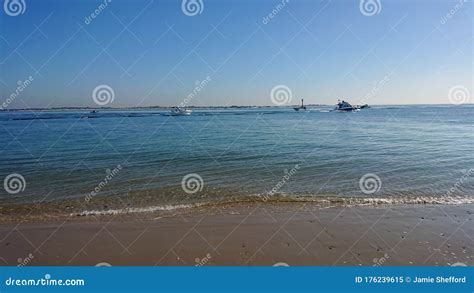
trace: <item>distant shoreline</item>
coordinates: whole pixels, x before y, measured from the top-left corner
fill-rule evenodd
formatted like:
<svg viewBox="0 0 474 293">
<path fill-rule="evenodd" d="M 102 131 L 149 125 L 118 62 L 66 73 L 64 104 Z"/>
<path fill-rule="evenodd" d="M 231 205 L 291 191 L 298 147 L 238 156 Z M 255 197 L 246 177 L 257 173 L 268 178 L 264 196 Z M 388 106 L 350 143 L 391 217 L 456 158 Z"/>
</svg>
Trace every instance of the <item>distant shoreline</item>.
<svg viewBox="0 0 474 293">
<path fill-rule="evenodd" d="M 78 110 L 132 110 L 155 109 L 171 109 L 177 106 L 134 106 L 132 107 L 62 107 L 40 108 L 29 108 L 7 109 L 1 109 L 0 112 L 8 112 L 31 111 L 45 111 Z M 196 109 L 241 109 L 264 108 L 292 108 L 300 105 L 287 105 L 283 106 L 269 105 L 260 106 L 254 105 L 244 105 L 240 106 L 236 105 L 230 106 L 188 106 L 185 108 Z M 458 107 L 465 106 L 474 105 L 474 103 L 466 103 L 461 105 L 445 104 L 371 104 L 370 106 L 376 107 L 385 106 L 449 106 Z M 329 107 L 334 106 L 333 104 L 307 104 L 306 107 Z"/>
</svg>

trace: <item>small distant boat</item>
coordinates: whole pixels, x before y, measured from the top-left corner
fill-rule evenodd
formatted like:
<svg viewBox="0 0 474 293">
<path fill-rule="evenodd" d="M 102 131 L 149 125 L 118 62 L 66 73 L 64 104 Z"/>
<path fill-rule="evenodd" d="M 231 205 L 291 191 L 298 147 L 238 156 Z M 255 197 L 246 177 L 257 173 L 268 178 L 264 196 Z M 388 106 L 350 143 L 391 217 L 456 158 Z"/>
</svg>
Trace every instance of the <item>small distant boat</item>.
<svg viewBox="0 0 474 293">
<path fill-rule="evenodd" d="M 99 111 L 93 110 L 88 113 L 90 114 L 86 114 L 82 116 L 80 117 L 82 118 L 96 118 L 98 117 L 97 113 L 98 115 Z"/>
<path fill-rule="evenodd" d="M 361 109 L 369 108 L 371 107 L 367 104 L 365 104 L 358 107 Z"/>
<path fill-rule="evenodd" d="M 350 112 L 359 111 L 359 108 L 355 106 L 353 106 L 349 103 L 343 100 L 338 100 L 338 104 L 337 104 L 335 109 L 334 110 L 334 111 L 341 112 Z"/>
<path fill-rule="evenodd" d="M 174 116 L 187 116 L 192 114 L 192 110 L 188 109 L 184 109 L 179 107 L 174 107 L 171 111 L 171 115 Z"/>
<path fill-rule="evenodd" d="M 300 107 L 295 107 L 294 110 L 297 111 L 303 110 L 304 111 L 307 109 L 305 105 L 304 107 L 304 101 L 305 100 L 301 99 L 301 103 L 302 103 Z"/>
</svg>

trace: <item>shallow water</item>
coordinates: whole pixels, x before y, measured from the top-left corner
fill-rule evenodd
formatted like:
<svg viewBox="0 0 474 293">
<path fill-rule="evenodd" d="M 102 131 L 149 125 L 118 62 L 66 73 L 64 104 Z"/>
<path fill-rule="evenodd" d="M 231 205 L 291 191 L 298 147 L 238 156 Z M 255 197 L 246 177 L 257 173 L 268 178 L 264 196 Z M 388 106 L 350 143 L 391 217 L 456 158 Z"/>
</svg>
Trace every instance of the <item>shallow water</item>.
<svg viewBox="0 0 474 293">
<path fill-rule="evenodd" d="M 2 179 L 13 173 L 21 174 L 26 180 L 25 190 L 13 195 L 1 189 L 0 198 L 3 203 L 87 197 L 91 200 L 96 196 L 112 198 L 116 195 L 133 194 L 145 194 L 154 198 L 158 203 L 187 202 L 204 199 L 208 201 L 240 195 L 258 195 L 268 197 L 274 195 L 295 196 L 313 199 L 321 197 L 359 197 L 390 200 L 390 202 L 432 200 L 442 198 L 453 203 L 472 202 L 474 194 L 474 139 L 474 105 L 457 106 L 380 106 L 354 113 L 327 112 L 331 107 L 311 107 L 309 111 L 301 113 L 288 108 L 216 109 L 196 109 L 192 116 L 184 117 L 169 116 L 165 110 L 146 110 L 102 111 L 93 115 L 86 111 L 0 112 L 0 175 Z M 203 184 L 198 180 L 197 193 L 186 193 L 182 187 L 183 177 L 191 173 L 199 174 Z"/>
</svg>

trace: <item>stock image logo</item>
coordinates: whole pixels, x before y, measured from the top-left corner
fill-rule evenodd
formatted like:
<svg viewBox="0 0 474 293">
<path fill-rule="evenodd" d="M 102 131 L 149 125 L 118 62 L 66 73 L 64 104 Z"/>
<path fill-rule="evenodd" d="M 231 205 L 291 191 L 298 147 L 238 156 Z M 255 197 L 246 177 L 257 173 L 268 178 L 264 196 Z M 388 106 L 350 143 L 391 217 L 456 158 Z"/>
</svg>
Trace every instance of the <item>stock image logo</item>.
<svg viewBox="0 0 474 293">
<path fill-rule="evenodd" d="M 115 92 L 110 86 L 103 84 L 98 86 L 93 90 L 92 96 L 93 100 L 96 104 L 100 106 L 104 106 L 113 102 L 115 98 Z"/>
<path fill-rule="evenodd" d="M 112 267 L 112 265 L 110 263 L 106 262 L 102 262 L 98 263 L 94 266 L 97 267 Z"/>
<path fill-rule="evenodd" d="M 454 5 L 446 14 L 442 16 L 440 20 L 440 24 L 444 25 L 445 24 L 456 15 L 458 11 L 462 9 L 467 2 L 467 0 L 457 0 Z"/>
<path fill-rule="evenodd" d="M 34 255 L 31 253 L 30 253 L 25 257 L 21 258 L 21 257 L 17 259 L 17 265 L 18 267 L 22 267 L 26 266 L 32 262 L 34 258 Z"/>
<path fill-rule="evenodd" d="M 387 262 L 390 257 L 386 252 L 382 257 L 378 258 L 375 258 L 372 260 L 373 264 L 372 266 L 381 266 Z"/>
<path fill-rule="evenodd" d="M 122 166 L 119 164 L 113 169 L 106 169 L 106 175 L 96 186 L 90 193 L 85 196 L 85 201 L 88 202 L 92 200 L 97 194 L 99 194 L 102 189 L 106 187 L 117 174 L 122 170 Z"/>
<path fill-rule="evenodd" d="M 359 187 L 362 192 L 366 194 L 373 194 L 381 190 L 382 182 L 378 175 L 371 173 L 369 173 L 362 176 L 359 181 Z"/>
<path fill-rule="evenodd" d="M 359 7 L 361 13 L 366 16 L 373 16 L 380 13 L 382 8 L 382 6 L 380 0 L 360 0 Z"/>
<path fill-rule="evenodd" d="M 470 100 L 470 93 L 468 89 L 465 86 L 461 85 L 457 85 L 450 88 L 448 96 L 449 98 L 450 103 L 454 105 L 461 105 L 469 102 Z"/>
<path fill-rule="evenodd" d="M 273 19 L 287 6 L 290 1 L 291 0 L 281 0 L 281 2 L 276 5 L 271 12 L 266 15 L 266 16 L 262 18 L 262 22 L 265 26 L 267 24 Z"/>
<path fill-rule="evenodd" d="M 184 176 L 181 183 L 182 189 L 188 194 L 194 194 L 198 192 L 203 191 L 202 190 L 204 186 L 204 182 L 202 178 L 199 174 L 193 173 Z"/>
<path fill-rule="evenodd" d="M 4 188 L 8 193 L 13 194 L 17 194 L 24 191 L 26 187 L 26 181 L 24 177 L 20 174 L 16 173 L 14 173 L 5 177 L 4 182 Z"/>
<path fill-rule="evenodd" d="M 195 16 L 202 13 L 204 8 L 204 4 L 202 0 L 183 0 L 181 6 L 182 11 L 185 15 L 190 16 Z"/>
<path fill-rule="evenodd" d="M 275 267 L 289 267 L 290 265 L 284 262 L 279 262 L 277 263 L 276 263 L 272 266 Z"/>
<path fill-rule="evenodd" d="M 12 16 L 17 16 L 21 14 L 24 14 L 26 10 L 26 4 L 25 0 L 5 0 L 4 3 L 4 10 L 7 15 Z"/>
<path fill-rule="evenodd" d="M 285 85 L 278 85 L 274 87 L 273 87 L 270 93 L 270 97 L 273 104 L 280 106 L 291 103 L 292 97 L 292 93 L 289 87 Z"/>
<path fill-rule="evenodd" d="M 18 80 L 17 82 L 17 86 L 13 92 L 10 95 L 4 102 L 0 104 L 0 110 L 3 110 L 7 108 L 12 103 L 30 86 L 34 80 L 33 76 L 29 76 L 28 78 L 23 81 L 22 80 Z"/>
<path fill-rule="evenodd" d="M 91 24 L 93 21 L 95 19 L 105 10 L 112 1 L 113 0 L 103 0 L 103 3 L 99 4 L 93 12 L 92 12 L 84 18 L 84 23 L 87 25 Z"/>
<path fill-rule="evenodd" d="M 200 267 L 206 265 L 211 261 L 212 257 L 210 253 L 207 253 L 204 257 L 200 258 L 195 258 L 195 265 L 196 267 Z"/>
</svg>

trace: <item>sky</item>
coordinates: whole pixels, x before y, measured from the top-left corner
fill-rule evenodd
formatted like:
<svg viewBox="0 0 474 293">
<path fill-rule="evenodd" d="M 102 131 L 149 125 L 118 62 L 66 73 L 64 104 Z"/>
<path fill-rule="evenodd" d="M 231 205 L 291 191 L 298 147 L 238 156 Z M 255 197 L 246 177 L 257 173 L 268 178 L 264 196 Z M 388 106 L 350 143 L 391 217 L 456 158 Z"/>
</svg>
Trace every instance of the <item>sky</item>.
<svg viewBox="0 0 474 293">
<path fill-rule="evenodd" d="M 435 0 L 414 1 L 366 0 L 357 1 L 261 0 L 134 0 L 68 0 L 6 0 L 21 3 L 20 14 L 4 5 L 0 15 L 0 101 L 6 109 L 48 107 L 93 107 L 98 105 L 96 97 L 106 85 L 114 93 L 99 101 L 110 107 L 171 106 L 185 102 L 187 106 L 275 105 L 274 95 L 283 89 L 285 104 L 298 104 L 302 97 L 307 104 L 335 104 L 339 98 L 361 104 L 450 104 L 450 89 L 462 87 L 472 103 L 473 67 L 473 11 L 471 2 Z"/>
</svg>

